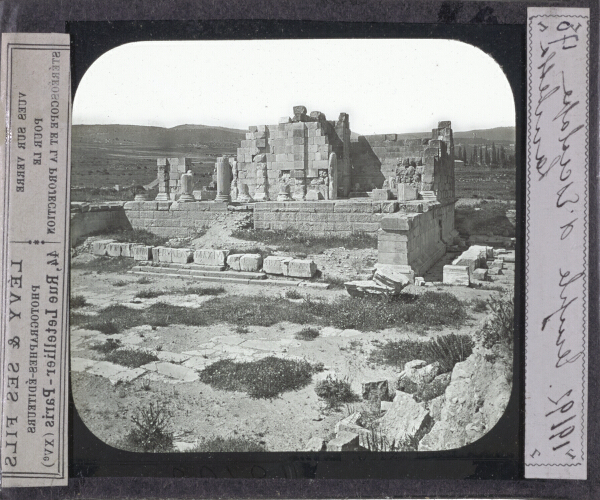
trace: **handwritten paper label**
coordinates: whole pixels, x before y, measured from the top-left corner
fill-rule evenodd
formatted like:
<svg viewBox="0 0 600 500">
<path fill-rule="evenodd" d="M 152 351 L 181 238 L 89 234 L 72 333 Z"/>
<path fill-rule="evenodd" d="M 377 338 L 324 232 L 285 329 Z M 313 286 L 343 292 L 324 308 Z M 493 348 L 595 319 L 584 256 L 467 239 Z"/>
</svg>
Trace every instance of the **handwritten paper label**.
<svg viewBox="0 0 600 500">
<path fill-rule="evenodd" d="M 528 76 L 526 293 L 525 440 L 525 478 L 585 479 L 587 475 L 587 420 L 588 250 L 588 221 L 589 129 L 588 116 L 589 9 L 563 8 L 529 8 L 528 13 Z"/>
<path fill-rule="evenodd" d="M 0 448 L 2 487 L 67 485 L 68 315 L 68 262 L 70 245 L 67 236 L 69 219 L 70 119 L 70 61 L 69 36 L 61 34 L 2 34 L 1 102 L 5 110 L 5 124 L 1 158 L 4 162 L 0 184 L 3 197 L 2 213 L 1 343 L 1 444 Z"/>
</svg>

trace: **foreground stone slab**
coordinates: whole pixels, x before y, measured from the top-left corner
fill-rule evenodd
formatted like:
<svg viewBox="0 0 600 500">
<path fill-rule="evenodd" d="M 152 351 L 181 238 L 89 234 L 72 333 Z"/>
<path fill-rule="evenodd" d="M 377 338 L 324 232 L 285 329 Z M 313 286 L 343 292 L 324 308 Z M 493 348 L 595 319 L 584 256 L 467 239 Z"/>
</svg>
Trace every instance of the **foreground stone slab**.
<svg viewBox="0 0 600 500">
<path fill-rule="evenodd" d="M 445 265 L 443 268 L 443 283 L 449 285 L 455 285 L 470 286 L 470 267 L 465 265 Z"/>
<path fill-rule="evenodd" d="M 152 260 L 152 247 L 144 245 L 134 245 L 132 249 L 133 258 L 137 261 L 145 261 Z"/>
<path fill-rule="evenodd" d="M 70 367 L 71 371 L 80 372 L 86 371 L 89 368 L 96 364 L 98 361 L 87 359 L 85 358 L 71 357 L 70 363 Z"/>
<path fill-rule="evenodd" d="M 410 267 L 411 266 L 405 266 L 385 264 L 377 264 L 373 279 L 379 285 L 392 288 L 398 292 L 408 285 L 414 282 L 414 273 Z"/>
<path fill-rule="evenodd" d="M 172 258 L 171 262 L 179 264 L 186 264 L 192 261 L 194 253 L 192 249 L 186 248 L 173 248 L 171 254 L 171 258 Z"/>
<path fill-rule="evenodd" d="M 284 269 L 287 269 L 287 263 L 293 259 L 291 257 L 277 256 L 269 256 L 264 259 L 263 264 L 263 269 L 267 274 L 280 275 L 284 275 Z"/>
<path fill-rule="evenodd" d="M 379 419 L 380 430 L 386 437 L 389 443 L 395 443 L 396 447 L 401 446 L 409 440 L 421 440 L 431 422 L 431 416 L 422 403 L 417 403 L 411 395 L 398 391 L 392 405 L 383 417 Z"/>
<path fill-rule="evenodd" d="M 363 399 L 368 400 L 372 398 L 377 399 L 389 401 L 390 397 L 388 383 L 388 379 L 383 380 L 367 381 L 362 383 L 362 395 Z"/>
<path fill-rule="evenodd" d="M 240 271 L 244 271 L 255 272 L 259 271 L 262 267 L 263 260 L 261 254 L 243 254 L 240 259 Z"/>
<path fill-rule="evenodd" d="M 331 440 L 327 445 L 327 451 L 359 451 L 359 434 L 343 431 L 337 435 L 335 439 Z"/>
<path fill-rule="evenodd" d="M 229 251 L 227 250 L 203 249 L 199 249 L 194 252 L 193 259 L 194 263 L 202 265 L 211 266 L 223 266 L 226 264 Z"/>
<path fill-rule="evenodd" d="M 487 280 L 488 270 L 486 269 L 479 268 L 474 271 L 473 270 L 472 276 L 474 280 L 481 281 L 485 281 Z"/>
<path fill-rule="evenodd" d="M 285 276 L 301 278 L 312 278 L 315 274 L 317 270 L 317 267 L 315 262 L 311 260 L 299 259 L 292 259 L 282 264 L 284 277 Z"/>
<path fill-rule="evenodd" d="M 147 372 L 142 368 L 137 368 L 131 369 L 126 367 L 124 370 L 116 374 L 109 376 L 109 380 L 113 385 L 119 382 L 130 382 L 136 379 L 142 375 Z"/>
<path fill-rule="evenodd" d="M 369 294 L 382 295 L 393 295 L 398 292 L 393 288 L 381 285 L 372 280 L 360 280 L 358 281 L 353 281 L 344 283 L 347 291 L 352 297 L 363 297 Z"/>
<path fill-rule="evenodd" d="M 113 241 L 115 240 L 97 240 L 92 243 L 92 254 L 100 256 L 104 256 L 108 255 L 108 245 L 115 242 Z"/>
<path fill-rule="evenodd" d="M 153 362 L 141 367 L 148 370 L 156 372 L 161 375 L 184 382 L 193 382 L 199 379 L 199 375 L 195 370 L 187 367 L 166 362 Z"/>
<path fill-rule="evenodd" d="M 317 437 L 312 437 L 307 443 L 304 447 L 304 451 L 313 452 L 318 452 L 325 451 L 326 447 L 326 445 L 325 441 L 321 438 Z"/>
<path fill-rule="evenodd" d="M 164 262 L 168 263 L 172 262 L 172 253 L 173 249 L 170 247 L 160 247 L 159 253 L 158 256 L 159 257 L 158 261 L 160 262 Z"/>
</svg>

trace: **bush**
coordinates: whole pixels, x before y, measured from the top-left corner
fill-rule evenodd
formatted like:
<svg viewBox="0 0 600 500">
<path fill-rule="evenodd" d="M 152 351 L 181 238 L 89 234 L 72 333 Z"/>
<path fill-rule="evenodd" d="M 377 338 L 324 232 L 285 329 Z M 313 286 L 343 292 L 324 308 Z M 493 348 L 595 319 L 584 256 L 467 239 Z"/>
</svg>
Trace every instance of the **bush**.
<svg viewBox="0 0 600 500">
<path fill-rule="evenodd" d="M 514 335 L 514 304 L 513 291 L 512 289 L 502 294 L 492 297 L 487 301 L 491 312 L 484 324 L 477 334 L 477 339 L 483 347 L 491 349 L 497 346 L 502 349 L 507 349 L 512 350 Z"/>
<path fill-rule="evenodd" d="M 86 325 L 86 328 L 90 330 L 95 330 L 108 335 L 116 334 L 120 331 L 118 326 L 111 320 L 103 320 L 99 321 L 95 321 L 90 323 Z"/>
<path fill-rule="evenodd" d="M 468 335 L 449 334 L 430 339 L 426 341 L 405 339 L 394 341 L 389 341 L 371 352 L 370 357 L 371 362 L 390 365 L 403 369 L 406 362 L 418 359 L 425 361 L 429 364 L 436 361 L 440 363 L 441 373 L 450 372 L 457 362 L 463 361 L 472 353 L 473 342 Z M 406 387 L 405 392 L 410 391 L 412 387 Z M 412 391 L 417 389 L 413 386 Z"/>
<path fill-rule="evenodd" d="M 475 312 L 483 312 L 487 311 L 487 301 L 486 301 L 482 299 L 473 299 L 471 303 L 472 310 Z"/>
<path fill-rule="evenodd" d="M 319 335 L 319 331 L 317 329 L 313 328 L 307 327 L 296 333 L 295 337 L 297 340 L 312 341 L 316 339 Z"/>
<path fill-rule="evenodd" d="M 338 379 L 334 378 L 329 374 L 326 379 L 317 383 L 315 387 L 315 391 L 318 397 L 324 399 L 329 409 L 336 409 L 345 404 L 349 404 L 360 400 L 359 395 L 353 392 L 347 378 L 343 379 Z"/>
<path fill-rule="evenodd" d="M 251 362 L 237 362 L 227 359 L 218 361 L 206 367 L 200 373 L 200 380 L 219 390 L 247 392 L 250 397 L 257 399 L 273 398 L 284 392 L 301 389 L 309 384 L 315 369 L 306 361 L 283 359 L 270 356 L 260 360 Z"/>
<path fill-rule="evenodd" d="M 219 437 L 214 437 L 212 438 L 203 438 L 192 448 L 186 451 L 191 453 L 214 452 L 227 452 L 231 453 L 246 452 L 259 452 L 266 451 L 264 445 L 250 438 L 240 437 L 231 437 L 227 438 Z"/>
<path fill-rule="evenodd" d="M 123 350 L 113 350 L 106 353 L 104 360 L 117 364 L 131 368 L 137 368 L 151 362 L 157 361 L 160 359 L 155 355 L 145 351 L 139 351 L 131 349 L 127 349 Z"/>
<path fill-rule="evenodd" d="M 166 409 L 158 404 L 149 403 L 147 407 L 139 410 L 130 418 L 136 427 L 128 432 L 123 442 L 124 448 L 132 451 L 151 452 L 169 452 L 173 451 L 173 434 L 168 431 L 168 426 L 167 419 L 169 415 Z"/>
<path fill-rule="evenodd" d="M 87 305 L 87 301 L 83 295 L 76 295 L 70 297 L 70 306 L 72 309 L 84 307 Z"/>
<path fill-rule="evenodd" d="M 95 345 L 90 348 L 104 354 L 107 354 L 121 347 L 121 341 L 117 339 L 108 339 L 107 341 L 101 344 Z"/>
<path fill-rule="evenodd" d="M 288 299 L 295 300 L 303 298 L 303 297 L 297 290 L 293 289 L 291 290 L 287 290 L 285 293 L 285 297 Z"/>
</svg>

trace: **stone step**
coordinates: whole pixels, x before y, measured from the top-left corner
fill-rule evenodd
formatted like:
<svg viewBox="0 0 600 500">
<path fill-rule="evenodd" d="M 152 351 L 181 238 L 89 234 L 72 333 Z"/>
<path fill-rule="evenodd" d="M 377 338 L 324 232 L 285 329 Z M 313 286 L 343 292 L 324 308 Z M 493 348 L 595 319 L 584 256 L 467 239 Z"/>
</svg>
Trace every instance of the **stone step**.
<svg viewBox="0 0 600 500">
<path fill-rule="evenodd" d="M 260 279 L 252 278 L 242 278 L 236 276 L 248 274 L 259 274 L 257 273 L 231 272 L 210 273 L 212 275 L 194 274 L 183 274 L 174 269 L 153 267 L 149 266 L 136 266 L 130 271 L 132 274 L 155 275 L 165 277 L 172 277 L 192 279 L 197 281 L 260 285 L 264 285 L 285 286 L 289 287 L 294 286 L 312 288 L 327 289 L 330 285 L 326 283 L 305 281 L 270 279 L 264 277 Z"/>
<path fill-rule="evenodd" d="M 181 276 L 202 276 L 220 278 L 233 278 L 247 280 L 266 280 L 266 273 L 235 271 L 226 271 L 204 270 L 201 268 L 209 266 L 202 266 L 192 267 L 189 265 L 178 265 L 172 264 L 158 267 L 148 266 L 135 266 L 131 271 L 144 273 L 165 274 L 174 273 Z"/>
</svg>

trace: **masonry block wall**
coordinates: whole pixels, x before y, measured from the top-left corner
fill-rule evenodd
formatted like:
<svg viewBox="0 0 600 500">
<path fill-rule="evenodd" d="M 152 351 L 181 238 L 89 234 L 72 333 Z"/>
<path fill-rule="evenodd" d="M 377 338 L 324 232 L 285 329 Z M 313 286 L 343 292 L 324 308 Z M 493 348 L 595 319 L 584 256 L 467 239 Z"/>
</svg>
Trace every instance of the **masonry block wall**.
<svg viewBox="0 0 600 500">
<path fill-rule="evenodd" d="M 350 134 L 348 114 L 342 113 L 337 121 L 327 121 L 323 113 L 315 112 L 308 116 L 304 107 L 296 107 L 303 108 L 304 112 L 296 113 L 293 119 L 283 118 L 278 125 L 262 125 L 249 127 L 249 131 L 237 151 L 238 185 L 246 184 L 250 195 L 254 197 L 260 188 L 266 191 L 268 199 L 276 200 L 282 185 L 288 185 L 291 197 L 296 200 L 304 200 L 308 190 L 318 191 L 326 200 L 327 196 L 327 179 L 330 153 L 335 152 L 338 160 L 338 181 L 339 195 L 346 197 L 350 187 Z M 262 170 L 266 171 L 266 183 L 260 177 Z"/>
<path fill-rule="evenodd" d="M 430 138 L 407 139 L 399 139 L 396 134 L 360 136 L 357 141 L 351 143 L 352 175 L 352 187 L 354 191 L 369 191 L 375 188 L 381 188 L 386 179 L 393 177 L 402 178 L 411 167 L 415 170 L 411 175 L 419 192 L 426 191 L 433 191 L 438 200 L 454 198 L 454 169 L 453 165 L 454 149 L 451 121 L 438 122 L 438 128 L 433 129 Z"/>
<path fill-rule="evenodd" d="M 133 201 L 125 203 L 124 208 L 127 219 L 133 229 L 143 229 L 162 237 L 193 237 L 200 231 L 205 229 L 216 222 L 224 221 L 227 216 L 227 204 L 223 202 L 202 201 L 182 203 L 167 201 Z"/>
<path fill-rule="evenodd" d="M 334 200 L 332 201 L 306 202 L 268 202 L 256 204 L 254 208 L 254 228 L 272 230 L 295 230 L 303 233 L 323 236 L 327 235 L 348 236 L 354 233 L 368 233 L 376 236 L 383 218 L 388 214 L 402 213 L 407 214 L 416 211 L 423 212 L 423 202 L 411 202 L 356 200 Z"/>
<path fill-rule="evenodd" d="M 409 265 L 417 276 L 421 276 L 446 253 L 446 244 L 451 243 L 454 217 L 454 204 L 442 204 L 438 202 L 430 202 L 422 204 L 424 211 L 420 213 L 386 215 L 381 222 L 381 228 L 378 233 L 378 262 L 382 264 Z"/>
<path fill-rule="evenodd" d="M 73 202 L 71 205 L 70 228 L 70 236 L 71 246 L 75 246 L 79 238 L 92 234 L 104 232 L 108 232 L 121 229 L 131 229 L 131 225 L 127 217 L 123 208 L 124 202 L 98 203 L 83 203 Z"/>
</svg>

